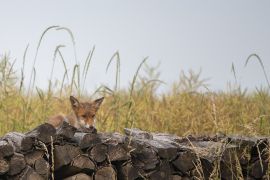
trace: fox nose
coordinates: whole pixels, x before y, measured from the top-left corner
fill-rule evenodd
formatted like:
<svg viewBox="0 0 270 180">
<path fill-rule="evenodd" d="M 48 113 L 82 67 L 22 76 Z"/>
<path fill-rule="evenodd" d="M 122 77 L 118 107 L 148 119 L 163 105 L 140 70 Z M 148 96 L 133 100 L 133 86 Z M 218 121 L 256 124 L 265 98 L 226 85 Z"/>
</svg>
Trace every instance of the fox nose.
<svg viewBox="0 0 270 180">
<path fill-rule="evenodd" d="M 85 127 L 88 128 L 94 128 L 94 126 L 92 125 L 86 124 Z"/>
</svg>

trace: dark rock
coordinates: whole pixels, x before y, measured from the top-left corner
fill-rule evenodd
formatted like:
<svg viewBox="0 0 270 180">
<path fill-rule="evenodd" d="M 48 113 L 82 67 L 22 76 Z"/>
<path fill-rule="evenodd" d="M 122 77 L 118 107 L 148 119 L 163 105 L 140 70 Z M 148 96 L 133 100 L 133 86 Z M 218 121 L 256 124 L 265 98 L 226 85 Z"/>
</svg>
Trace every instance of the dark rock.
<svg viewBox="0 0 270 180">
<path fill-rule="evenodd" d="M 4 159 L 2 158 L 8 157 L 14 154 L 14 150 L 12 145 L 10 145 L 7 141 L 3 140 L 0 140 L 0 159 Z"/>
<path fill-rule="evenodd" d="M 118 178 L 124 180 L 136 179 L 141 177 L 140 173 L 139 173 L 138 169 L 137 169 L 133 166 L 131 162 L 126 162 L 128 163 L 124 163 L 123 166 L 122 164 L 118 172 Z"/>
<path fill-rule="evenodd" d="M 195 153 L 191 151 L 186 151 L 184 152 L 180 152 L 178 153 L 178 157 L 173 161 L 172 162 L 173 165 L 179 170 L 183 173 L 186 173 L 191 170 L 195 168 L 195 164 L 196 165 L 198 160 Z"/>
<path fill-rule="evenodd" d="M 21 148 L 21 144 L 22 140 L 25 136 L 24 134 L 16 132 L 10 132 L 6 134 L 5 135 L 2 139 L 7 141 L 10 145 L 12 145 L 13 148 L 15 152 L 20 152 Z"/>
<path fill-rule="evenodd" d="M 34 168 L 37 173 L 43 177 L 46 177 L 44 178 L 48 179 L 50 171 L 50 166 L 49 164 L 45 159 L 41 158 L 39 159 L 36 161 L 35 160 Z"/>
<path fill-rule="evenodd" d="M 262 178 L 265 174 L 268 168 L 268 163 L 264 161 L 257 160 L 256 162 L 251 165 L 250 172 L 249 172 L 250 174 L 249 175 L 257 179 Z"/>
<path fill-rule="evenodd" d="M 15 175 L 19 174 L 26 166 L 26 161 L 25 163 L 24 156 L 21 154 L 15 153 L 11 158 L 9 162 L 9 166 L 10 166 L 8 173 L 8 175 L 12 176 Z"/>
<path fill-rule="evenodd" d="M 62 126 L 59 127 L 61 128 L 58 128 L 56 133 L 58 137 L 59 138 L 63 138 L 65 140 L 71 140 L 74 136 L 74 135 L 77 130 L 76 128 L 72 126 L 68 123 L 67 122 L 63 122 Z"/>
<path fill-rule="evenodd" d="M 183 178 L 181 176 L 177 175 L 171 175 L 170 178 L 170 180 L 183 180 Z"/>
<path fill-rule="evenodd" d="M 27 167 L 19 174 L 15 176 L 9 178 L 9 179 L 16 180 L 44 180 L 44 178 L 34 171 L 34 169 L 29 166 L 25 166 Z"/>
<path fill-rule="evenodd" d="M 79 128 L 77 132 L 89 133 L 93 134 L 97 134 L 97 131 L 95 127 L 92 126 L 88 128 L 84 127 Z"/>
<path fill-rule="evenodd" d="M 149 147 L 146 147 L 142 148 L 137 148 L 130 152 L 131 156 L 131 159 L 134 166 L 138 168 L 146 170 L 146 171 L 155 169 L 156 167 L 159 163 L 159 159 L 156 152 L 151 148 Z"/>
<path fill-rule="evenodd" d="M 268 174 L 269 154 L 269 140 L 265 137 L 255 137 L 251 138 L 242 136 L 193 136 L 179 137 L 172 135 L 161 133 L 150 133 L 136 129 L 124 129 L 127 135 L 123 135 L 118 133 L 97 133 L 94 129 L 88 128 L 83 128 L 77 129 L 65 123 L 57 130 L 49 124 L 44 123 L 26 134 L 11 132 L 0 138 L 0 179 L 92 179 L 137 179 L 166 179 L 170 180 L 185 179 L 209 179 L 213 178 L 230 179 L 267 179 Z"/>
<path fill-rule="evenodd" d="M 64 180 L 93 180 L 93 178 L 92 177 L 88 175 L 83 173 L 79 173 L 79 174 L 74 175 L 70 177 L 65 178 Z"/>
<path fill-rule="evenodd" d="M 109 166 L 107 167 L 103 167 L 97 170 L 97 171 L 94 176 L 94 179 L 97 180 L 116 180 L 117 178 L 116 172 L 115 171 L 113 167 Z"/>
<path fill-rule="evenodd" d="M 153 139 L 153 138 L 152 134 L 145 131 L 139 130 L 141 129 L 135 129 L 137 128 L 131 129 L 125 128 L 124 131 L 127 136 L 135 137 L 141 139 Z"/>
<path fill-rule="evenodd" d="M 40 144 L 39 141 L 45 144 L 47 144 L 51 143 L 52 139 L 54 139 L 56 133 L 56 129 L 50 124 L 48 123 L 44 123 L 32 130 L 27 133 L 26 133 L 21 142 L 21 150 L 24 152 L 28 152 L 33 150 L 36 145 L 38 146 Z"/>
<path fill-rule="evenodd" d="M 54 147 L 54 166 L 55 170 L 57 170 L 62 167 L 66 165 L 69 165 L 74 158 L 82 153 L 79 147 L 74 146 L 66 144 L 66 145 L 63 146 L 57 145 Z"/>
<path fill-rule="evenodd" d="M 90 157 L 94 159 L 96 162 L 100 163 L 106 160 L 108 152 L 108 147 L 104 144 L 99 144 L 95 145 L 92 149 L 90 149 L 89 153 Z"/>
<path fill-rule="evenodd" d="M 125 161 L 130 159 L 129 151 L 128 153 L 125 147 L 123 146 L 125 145 L 120 144 L 114 145 L 109 144 L 108 147 L 108 155 L 109 161 L 113 162 L 116 161 Z"/>
<path fill-rule="evenodd" d="M 2 159 L 0 159 L 0 175 L 2 175 L 8 172 L 9 170 L 9 165 L 7 161 Z"/>
<path fill-rule="evenodd" d="M 76 157 L 72 160 L 71 166 L 78 168 L 80 171 L 84 171 L 89 173 L 89 171 L 91 172 L 95 171 L 96 167 L 95 163 L 86 155 L 80 155 Z"/>
<path fill-rule="evenodd" d="M 101 140 L 97 134 L 87 133 L 78 132 L 74 135 L 73 139 L 79 146 L 82 149 L 90 148 L 97 144 L 101 143 Z"/>
<path fill-rule="evenodd" d="M 171 170 L 170 165 L 168 161 L 161 161 L 160 166 L 155 170 L 149 174 L 149 179 L 155 180 L 157 179 L 161 180 L 165 180 L 169 179 L 171 174 Z"/>
<path fill-rule="evenodd" d="M 150 146 L 154 148 L 157 152 L 160 157 L 165 159 L 170 160 L 175 159 L 177 155 L 177 152 L 179 148 L 173 145 L 172 144 L 165 141 L 159 141 L 153 140 L 149 140 L 148 142 Z"/>
<path fill-rule="evenodd" d="M 41 150 L 35 150 L 37 151 L 30 152 L 24 155 L 25 156 L 25 160 L 28 165 L 33 167 L 35 164 L 35 162 L 41 159 L 43 159 L 44 154 L 45 156 L 45 151 Z"/>
<path fill-rule="evenodd" d="M 27 137 L 33 137 L 42 142 L 46 144 L 46 143 L 50 143 L 51 141 L 51 137 L 54 137 L 56 133 L 56 129 L 50 124 L 49 123 L 45 123 L 43 124 L 42 124 L 37 127 L 31 131 L 28 132 L 24 135 Z"/>
</svg>

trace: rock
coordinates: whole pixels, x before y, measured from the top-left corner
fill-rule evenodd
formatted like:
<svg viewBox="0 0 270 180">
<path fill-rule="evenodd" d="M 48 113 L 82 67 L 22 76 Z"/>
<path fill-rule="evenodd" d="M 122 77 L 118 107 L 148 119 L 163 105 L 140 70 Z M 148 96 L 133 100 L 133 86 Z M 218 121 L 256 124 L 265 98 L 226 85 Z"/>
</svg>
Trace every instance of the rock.
<svg viewBox="0 0 270 180">
<path fill-rule="evenodd" d="M 72 139 L 73 138 L 75 133 L 77 130 L 76 128 L 72 126 L 68 123 L 64 121 L 62 125 L 58 128 L 56 134 L 58 139 L 61 138 L 63 138 L 63 140 L 67 140 L 67 141 Z"/>
<path fill-rule="evenodd" d="M 195 164 L 196 165 L 198 160 L 195 153 L 191 151 L 186 151 L 184 152 L 180 152 L 179 151 L 178 156 L 172 163 L 175 167 L 183 173 L 186 173 L 191 170 L 195 168 Z"/>
<path fill-rule="evenodd" d="M 9 165 L 7 161 L 2 159 L 0 159 L 0 175 L 2 175 L 8 172 L 9 170 Z"/>
<path fill-rule="evenodd" d="M 19 174 L 26 166 L 26 161 L 25 163 L 24 156 L 21 154 L 15 153 L 11 158 L 9 162 L 9 166 L 10 166 L 8 173 L 8 175 L 12 176 L 15 175 Z"/>
<path fill-rule="evenodd" d="M 130 152 L 131 156 L 131 158 L 133 165 L 137 168 L 143 169 L 146 170 L 146 171 L 155 169 L 156 167 L 159 163 L 159 159 L 156 152 L 151 148 L 149 147 L 146 147 L 142 148 L 136 148 L 132 151 Z"/>
<path fill-rule="evenodd" d="M 30 131 L 27 133 L 26 133 L 21 142 L 21 150 L 24 152 L 28 152 L 34 149 L 35 145 L 39 144 L 38 143 L 38 141 L 40 141 L 45 144 L 49 144 L 54 137 L 56 133 L 56 129 L 50 124 L 49 123 L 45 123 L 40 125 L 31 131 Z"/>
<path fill-rule="evenodd" d="M 133 166 L 131 162 L 126 162 L 128 163 L 125 163 L 122 165 L 121 166 L 119 169 L 118 175 L 119 177 L 117 178 L 125 180 L 136 179 L 140 177 L 141 177 L 139 171 Z"/>
<path fill-rule="evenodd" d="M 80 173 L 75 175 L 74 175 L 70 177 L 65 178 L 64 180 L 93 180 L 93 178 L 92 177 L 87 175 L 88 174 Z"/>
<path fill-rule="evenodd" d="M 165 141 L 159 141 L 153 140 L 149 140 L 148 142 L 151 147 L 153 147 L 161 158 L 169 160 L 175 159 L 177 155 L 177 152 L 179 148 L 173 145 L 172 144 Z"/>
<path fill-rule="evenodd" d="M 169 179 L 171 174 L 171 170 L 170 165 L 168 161 L 161 161 L 161 163 L 159 167 L 155 170 L 149 174 L 149 179 L 155 180 L 157 179 L 161 180 L 165 180 Z"/>
<path fill-rule="evenodd" d="M 92 147 L 97 144 L 101 143 L 101 140 L 97 134 L 87 133 L 78 132 L 74 134 L 73 140 L 78 144 L 81 149 L 91 148 Z"/>
<path fill-rule="evenodd" d="M 61 145 L 56 145 L 54 148 L 54 169 L 57 170 L 62 167 L 66 165 L 69 165 L 74 158 L 82 153 L 79 147 L 74 146 L 66 144 L 67 145 L 59 146 Z"/>
<path fill-rule="evenodd" d="M 10 145 L 7 141 L 3 140 L 0 140 L 0 159 L 4 159 L 2 158 L 8 157 L 14 154 L 14 150 L 12 145 Z"/>
<path fill-rule="evenodd" d="M 99 144 L 95 145 L 91 150 L 90 148 L 89 155 L 90 157 L 94 159 L 97 163 L 100 163 L 106 160 L 108 152 L 108 147 L 104 144 Z"/>
<path fill-rule="evenodd" d="M 15 152 L 20 152 L 21 148 L 21 144 L 22 140 L 25 136 L 24 134 L 16 132 L 10 132 L 6 134 L 5 135 L 2 139 L 6 141 L 11 145 L 12 145 L 13 148 Z"/>
<path fill-rule="evenodd" d="M 94 162 L 86 155 L 80 155 L 76 157 L 75 157 L 70 165 L 79 169 L 79 171 L 87 171 L 89 173 L 95 171 L 96 167 Z"/>
<path fill-rule="evenodd" d="M 257 161 L 253 163 L 250 169 L 249 175 L 252 177 L 257 178 L 255 179 L 259 179 L 262 178 L 265 174 L 267 170 L 268 166 L 268 163 L 264 161 L 260 162 L 262 161 L 258 160 Z"/>
<path fill-rule="evenodd" d="M 97 170 L 97 171 L 94 176 L 94 179 L 97 180 L 116 180 L 117 178 L 116 173 L 113 167 L 109 166 L 107 167 L 103 167 Z"/>
<path fill-rule="evenodd" d="M 45 151 L 41 150 L 35 150 L 37 151 L 30 152 L 24 155 L 25 156 L 25 160 L 28 165 L 30 166 L 34 166 L 36 161 L 37 161 L 43 158 L 44 155 L 45 157 Z"/>
<path fill-rule="evenodd" d="M 10 178 L 10 179 L 15 180 L 44 180 L 44 178 L 34 171 L 34 169 L 29 166 L 25 166 L 27 167 L 19 174 L 15 176 L 11 177 Z"/>
<path fill-rule="evenodd" d="M 137 128 L 131 129 L 125 128 L 124 131 L 127 136 L 134 137 L 141 139 L 153 139 L 153 138 L 152 134 L 145 131 L 139 130 L 141 129 L 135 129 Z"/>
<path fill-rule="evenodd" d="M 34 168 L 37 173 L 43 177 L 48 178 L 49 176 L 50 170 L 50 166 L 49 164 L 45 159 L 42 158 L 38 159 L 36 162 L 35 160 Z"/>
<path fill-rule="evenodd" d="M 108 155 L 109 161 L 113 162 L 116 161 L 125 161 L 130 159 L 130 156 L 123 144 L 111 145 L 110 143 L 108 146 Z"/>
</svg>

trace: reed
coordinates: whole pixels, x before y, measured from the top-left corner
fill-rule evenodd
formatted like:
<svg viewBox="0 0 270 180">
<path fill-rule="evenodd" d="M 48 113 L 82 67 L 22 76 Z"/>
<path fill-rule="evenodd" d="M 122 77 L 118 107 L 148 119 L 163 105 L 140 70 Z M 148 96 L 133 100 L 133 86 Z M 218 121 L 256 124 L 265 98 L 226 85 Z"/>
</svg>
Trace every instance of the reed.
<svg viewBox="0 0 270 180">
<path fill-rule="evenodd" d="M 201 78 L 201 73 L 192 71 L 180 73 L 179 79 L 175 81 L 168 91 L 161 94 L 157 93 L 158 88 L 166 83 L 159 80 L 160 73 L 156 67 L 149 67 L 146 62 L 148 58 L 143 59 L 130 82 L 130 85 L 124 89 L 120 89 L 121 65 L 120 53 L 116 52 L 108 62 L 107 67 L 105 67 L 107 74 L 115 61 L 115 83 L 113 87 L 103 86 L 98 87 L 93 95 L 98 96 L 105 96 L 106 99 L 98 114 L 97 128 L 101 131 L 117 131 L 121 132 L 125 127 L 134 127 L 150 131 L 164 132 L 173 133 L 178 135 L 197 134 L 212 134 L 221 132 L 229 134 L 262 135 L 270 135 L 270 99 L 269 92 L 270 88 L 267 74 L 265 72 L 263 63 L 259 56 L 255 54 L 250 55 L 246 61 L 246 67 L 252 58 L 256 58 L 260 64 L 265 75 L 267 86 L 266 88 L 258 88 L 252 92 L 248 92 L 237 83 L 236 70 L 232 63 L 232 72 L 235 78 L 234 86 L 230 87 L 229 91 L 212 92 L 208 87 L 207 79 Z M 6 55 L 1 56 L 0 61 L 0 135 L 12 131 L 26 131 L 34 127 L 43 122 L 52 115 L 60 113 L 69 113 L 71 110 L 68 98 L 70 94 L 78 95 L 82 99 L 90 99 L 85 90 L 85 83 L 92 65 L 92 60 L 95 50 L 95 46 L 90 50 L 86 58 L 81 61 L 77 58 L 75 39 L 73 33 L 68 28 L 57 26 L 50 26 L 42 34 L 37 46 L 33 62 L 29 85 L 25 83 L 25 65 L 29 60 L 27 57 L 29 48 L 29 44 L 25 49 L 22 66 L 20 73 L 14 68 L 14 62 Z M 70 72 L 66 66 L 66 62 L 61 50 L 66 45 L 57 45 L 53 53 L 53 61 L 47 90 L 41 89 L 35 86 L 36 72 L 36 65 L 39 49 L 47 33 L 53 30 L 67 32 L 71 40 L 74 52 L 74 65 Z M 64 72 L 60 80 L 53 80 L 55 70 L 54 65 L 58 59 L 63 65 Z"/>
</svg>

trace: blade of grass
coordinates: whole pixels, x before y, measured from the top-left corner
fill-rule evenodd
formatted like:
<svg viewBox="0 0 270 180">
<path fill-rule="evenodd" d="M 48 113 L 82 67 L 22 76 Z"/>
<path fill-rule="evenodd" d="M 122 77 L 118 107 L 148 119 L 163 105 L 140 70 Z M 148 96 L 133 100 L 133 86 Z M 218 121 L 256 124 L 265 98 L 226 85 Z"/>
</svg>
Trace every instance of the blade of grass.
<svg viewBox="0 0 270 180">
<path fill-rule="evenodd" d="M 114 89 L 115 91 L 119 89 L 120 85 L 120 56 L 118 51 L 116 52 L 115 52 L 109 61 L 106 68 L 106 74 L 110 66 L 112 61 L 115 59 L 116 59 L 116 67 L 115 82 L 115 87 Z"/>
<path fill-rule="evenodd" d="M 83 78 L 84 76 L 83 82 L 82 91 L 84 91 L 86 79 L 88 72 L 89 68 L 93 55 L 93 54 L 95 50 L 95 45 L 90 52 L 89 50 L 89 52 L 87 58 L 86 58 L 83 70 Z"/>
<path fill-rule="evenodd" d="M 245 67 L 246 67 L 251 58 L 254 57 L 258 60 L 261 67 L 263 71 L 264 75 L 265 78 L 269 89 L 270 91 L 270 85 L 268 77 L 264 67 L 264 65 L 260 57 L 256 54 L 253 54 L 249 55 L 245 63 Z"/>
<path fill-rule="evenodd" d="M 32 70 L 30 76 L 30 80 L 28 90 L 27 96 L 30 97 L 30 93 L 31 95 L 33 91 L 33 88 L 32 90 L 30 89 L 32 81 L 34 70 L 37 59 L 38 54 L 41 43 L 44 37 L 47 33 L 49 31 L 53 29 L 55 29 L 59 27 L 60 26 L 51 26 L 47 28 L 43 31 L 43 32 L 39 40 L 36 50 L 34 60 L 32 66 Z"/>
<path fill-rule="evenodd" d="M 29 44 L 28 44 L 24 52 L 23 59 L 22 67 L 21 72 L 21 78 L 19 90 L 21 93 L 24 83 L 24 78 L 25 78 L 24 74 L 25 64 L 27 52 L 28 52 Z"/>
</svg>

